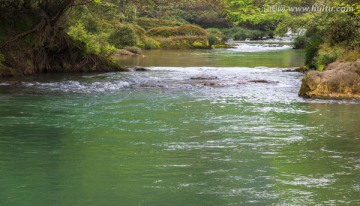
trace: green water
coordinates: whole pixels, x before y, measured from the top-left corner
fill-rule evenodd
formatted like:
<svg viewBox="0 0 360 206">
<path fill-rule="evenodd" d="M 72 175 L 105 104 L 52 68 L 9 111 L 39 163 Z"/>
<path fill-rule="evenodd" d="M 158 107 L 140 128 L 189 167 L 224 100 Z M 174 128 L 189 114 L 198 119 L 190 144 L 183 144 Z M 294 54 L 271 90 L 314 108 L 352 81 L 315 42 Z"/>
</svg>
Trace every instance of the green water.
<svg viewBox="0 0 360 206">
<path fill-rule="evenodd" d="M 284 50 L 265 52 L 235 52 L 224 49 L 219 49 L 215 50 L 157 50 L 145 51 L 143 55 L 133 57 L 129 56 L 124 56 L 119 58 L 121 63 L 128 66 L 172 66 L 170 67 L 179 66 L 185 67 L 188 66 L 207 66 L 226 67 L 230 66 L 255 67 L 261 66 L 268 67 L 298 67 L 304 65 L 304 54 L 302 51 L 290 50 Z"/>
<path fill-rule="evenodd" d="M 227 67 L 198 67 L 151 67 L 149 72 L 81 75 L 43 76 L 36 81 L 14 86 L 3 84 L 1 88 L 0 105 L 0 205 L 202 205 L 360 205 L 360 106 L 358 101 L 311 100 L 298 97 L 297 92 L 300 85 L 301 74 L 267 68 Z M 190 78 L 205 75 L 216 76 L 216 86 L 207 86 Z M 271 83 L 252 83 L 251 80 L 271 79 Z"/>
</svg>

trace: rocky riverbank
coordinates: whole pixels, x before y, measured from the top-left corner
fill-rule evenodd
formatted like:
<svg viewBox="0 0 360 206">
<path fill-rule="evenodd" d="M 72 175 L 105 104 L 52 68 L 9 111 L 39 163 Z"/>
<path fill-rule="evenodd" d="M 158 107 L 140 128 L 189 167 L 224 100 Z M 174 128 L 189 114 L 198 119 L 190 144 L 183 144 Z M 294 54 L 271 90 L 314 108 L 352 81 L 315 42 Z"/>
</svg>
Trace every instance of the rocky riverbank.
<svg viewBox="0 0 360 206">
<path fill-rule="evenodd" d="M 311 71 L 306 74 L 302 81 L 302 85 L 299 92 L 299 96 L 314 98 L 322 98 L 349 99 L 353 98 L 360 99 L 360 58 L 355 62 L 336 62 L 329 65 L 326 68 L 323 72 L 315 71 Z"/>
</svg>

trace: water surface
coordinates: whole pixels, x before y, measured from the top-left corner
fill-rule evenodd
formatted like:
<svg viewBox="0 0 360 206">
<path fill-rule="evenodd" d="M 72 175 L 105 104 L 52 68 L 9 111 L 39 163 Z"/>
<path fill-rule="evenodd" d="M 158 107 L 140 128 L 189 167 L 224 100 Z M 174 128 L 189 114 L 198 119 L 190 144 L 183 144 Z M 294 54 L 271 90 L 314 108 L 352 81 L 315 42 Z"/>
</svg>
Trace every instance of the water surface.
<svg viewBox="0 0 360 206">
<path fill-rule="evenodd" d="M 284 44 L 265 44 L 265 46 L 258 43 L 234 43 L 235 47 L 230 49 L 200 50 L 155 50 L 145 51 L 143 55 L 133 57 L 129 56 L 120 57 L 121 64 L 129 66 L 168 66 L 172 67 L 177 66 L 185 67 L 202 66 L 225 67 L 256 67 L 260 66 L 269 67 L 299 67 L 304 65 L 304 52 L 300 50 L 293 50 L 290 45 Z"/>
<path fill-rule="evenodd" d="M 43 76 L 17 86 L 1 85 L 0 101 L 0 205 L 180 205 L 360 205 L 360 107 L 358 101 L 310 100 L 298 97 L 297 93 L 302 75 L 294 72 L 285 72 L 281 69 L 258 67 L 265 62 L 252 62 L 253 68 L 243 65 L 230 67 L 190 65 L 150 67 L 148 72 Z"/>
</svg>

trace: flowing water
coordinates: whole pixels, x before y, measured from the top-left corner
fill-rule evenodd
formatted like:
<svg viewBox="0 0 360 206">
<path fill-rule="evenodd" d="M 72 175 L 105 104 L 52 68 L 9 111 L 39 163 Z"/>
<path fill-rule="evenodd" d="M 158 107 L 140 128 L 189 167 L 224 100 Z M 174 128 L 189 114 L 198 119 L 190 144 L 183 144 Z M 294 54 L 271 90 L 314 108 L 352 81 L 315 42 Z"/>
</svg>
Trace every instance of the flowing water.
<svg viewBox="0 0 360 206">
<path fill-rule="evenodd" d="M 303 99 L 297 96 L 302 75 L 294 72 L 285 72 L 280 68 L 302 65 L 303 52 L 288 50 L 269 50 L 246 52 L 240 50 L 192 51 L 150 51 L 143 56 L 124 60 L 128 64 L 151 66 L 148 72 L 111 73 L 107 74 L 54 75 L 38 76 L 19 85 L 0 84 L 0 205 L 182 205 L 360 205 L 360 106 L 358 101 L 316 100 Z"/>
</svg>

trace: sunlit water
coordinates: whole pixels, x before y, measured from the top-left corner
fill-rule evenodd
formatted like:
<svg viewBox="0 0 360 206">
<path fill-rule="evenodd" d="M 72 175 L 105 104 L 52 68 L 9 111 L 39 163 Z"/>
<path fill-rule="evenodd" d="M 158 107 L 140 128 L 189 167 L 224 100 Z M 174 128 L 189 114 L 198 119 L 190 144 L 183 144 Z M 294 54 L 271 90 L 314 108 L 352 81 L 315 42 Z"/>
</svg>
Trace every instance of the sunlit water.
<svg viewBox="0 0 360 206">
<path fill-rule="evenodd" d="M 341 101 L 333 100 L 308 100 L 297 96 L 302 75 L 276 68 L 236 66 L 228 67 L 205 64 L 189 67 L 185 61 L 184 65 L 149 67 L 149 72 L 40 76 L 21 85 L 13 86 L 4 84 L 0 86 L 0 199 L 0 205 L 208 205 L 360 205 L 360 104 L 354 100 Z M 261 61 L 251 63 L 263 66 Z M 222 51 L 218 58 L 225 58 Z"/>
</svg>

